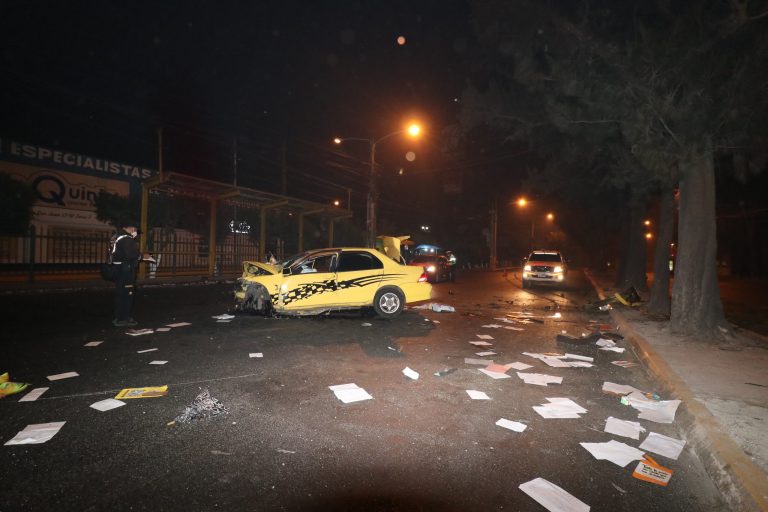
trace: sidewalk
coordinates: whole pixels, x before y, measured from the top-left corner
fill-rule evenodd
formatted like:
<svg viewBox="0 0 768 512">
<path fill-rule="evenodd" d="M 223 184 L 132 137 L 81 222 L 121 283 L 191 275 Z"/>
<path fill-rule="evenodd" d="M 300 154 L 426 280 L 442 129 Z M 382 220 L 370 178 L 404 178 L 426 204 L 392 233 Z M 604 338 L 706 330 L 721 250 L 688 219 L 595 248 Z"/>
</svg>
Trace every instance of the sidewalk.
<svg viewBox="0 0 768 512">
<path fill-rule="evenodd" d="M 733 509 L 748 511 L 761 510 L 768 511 L 768 403 L 768 340 L 757 334 L 747 334 L 739 330 L 730 334 L 727 342 L 716 344 L 707 343 L 670 334 L 667 323 L 649 320 L 640 309 L 616 308 L 609 313 L 624 335 L 631 343 L 636 354 L 666 389 L 658 390 L 663 396 L 682 400 L 684 407 L 680 410 L 682 433 L 703 462 L 712 479 Z M 586 273 L 601 299 L 618 291 L 605 276 Z"/>
</svg>

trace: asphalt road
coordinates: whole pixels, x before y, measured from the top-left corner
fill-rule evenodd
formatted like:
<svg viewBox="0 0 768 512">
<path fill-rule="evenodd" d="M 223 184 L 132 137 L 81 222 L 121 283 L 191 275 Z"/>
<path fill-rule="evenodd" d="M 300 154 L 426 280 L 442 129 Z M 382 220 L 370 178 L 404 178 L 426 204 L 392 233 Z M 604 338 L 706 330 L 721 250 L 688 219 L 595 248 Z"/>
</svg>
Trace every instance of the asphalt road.
<svg viewBox="0 0 768 512">
<path fill-rule="evenodd" d="M 549 479 L 596 510 L 692 511 L 725 509 L 698 458 L 686 447 L 677 462 L 658 455 L 656 460 L 676 471 L 666 489 L 631 477 L 636 461 L 624 467 L 596 460 L 578 443 L 617 440 L 637 447 L 640 442 L 603 433 L 607 416 L 636 421 L 637 412 L 600 391 L 604 380 L 653 391 L 655 385 L 641 367 L 624 369 L 609 362 L 634 356 L 558 344 L 554 337 L 563 330 L 579 336 L 590 318 L 580 306 L 593 296 L 585 280 L 574 274 L 568 289 L 522 291 L 514 275 L 476 272 L 460 274 L 457 282 L 435 285 L 434 300 L 455 306 L 455 314 L 410 309 L 392 321 L 358 314 L 298 319 L 239 316 L 229 323 L 218 323 L 210 317 L 229 311 L 231 284 L 141 288 L 134 313 L 141 327 L 154 328 L 175 322 L 192 322 L 189 326 L 132 338 L 110 324 L 112 295 L 103 291 L 36 293 L 0 297 L 3 331 L 2 371 L 10 371 L 13 379 L 51 388 L 37 402 L 18 403 L 19 394 L 0 400 L 0 441 L 4 443 L 29 424 L 67 421 L 59 433 L 44 445 L 0 446 L 0 511 L 32 510 L 83 511 L 117 510 L 186 511 L 213 510 L 358 510 L 439 511 L 496 510 L 545 510 L 517 487 L 537 477 Z M 562 385 L 528 386 L 510 370 L 511 379 L 493 380 L 463 361 L 483 349 L 469 344 L 479 334 L 491 335 L 497 363 L 520 361 L 533 365 L 529 371 L 564 377 Z M 186 424 L 168 425 L 204 387 L 230 410 L 227 415 Z M 104 413 L 89 408 L 89 404 L 114 396 L 121 388 L 168 384 L 166 397 L 128 400 L 125 406 Z M 532 408 L 548 397 L 568 397 L 589 411 L 579 419 L 543 419 Z M 549 368 L 523 352 L 573 352 L 596 358 L 594 368 Z M 544 321 L 522 325 L 523 331 L 481 327 L 500 317 L 526 309 Z M 327 387 L 351 382 L 365 388 L 375 399 L 351 404 L 342 404 Z M 648 430 L 679 438 L 676 426 L 640 421 Z M 518 434 L 494 425 L 502 417 L 529 425 Z M 76 371 L 81 376 L 48 383 L 46 375 Z M 492 400 L 470 400 L 467 389 L 485 391 Z M 422 374 L 416 382 L 406 379 L 400 371 L 407 366 Z M 442 377 L 432 375 L 445 367 L 458 370 Z M 85 342 L 103 340 L 100 346 L 86 349 Z M 149 365 L 152 360 L 168 360 L 166 365 Z M 251 352 L 263 352 L 263 358 L 249 358 Z M 548 318 L 559 311 L 563 318 Z"/>
</svg>

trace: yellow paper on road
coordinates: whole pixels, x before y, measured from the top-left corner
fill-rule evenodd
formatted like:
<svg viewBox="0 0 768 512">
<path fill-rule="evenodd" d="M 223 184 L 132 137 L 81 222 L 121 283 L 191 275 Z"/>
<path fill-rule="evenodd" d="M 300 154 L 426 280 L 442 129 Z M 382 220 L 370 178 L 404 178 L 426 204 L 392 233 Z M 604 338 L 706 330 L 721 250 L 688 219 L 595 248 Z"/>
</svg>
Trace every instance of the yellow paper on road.
<svg viewBox="0 0 768 512">
<path fill-rule="evenodd" d="M 115 397 L 115 399 L 125 399 L 148 398 L 166 396 L 168 389 L 168 385 L 163 386 L 136 388 L 126 388 L 121 390 Z"/>
</svg>

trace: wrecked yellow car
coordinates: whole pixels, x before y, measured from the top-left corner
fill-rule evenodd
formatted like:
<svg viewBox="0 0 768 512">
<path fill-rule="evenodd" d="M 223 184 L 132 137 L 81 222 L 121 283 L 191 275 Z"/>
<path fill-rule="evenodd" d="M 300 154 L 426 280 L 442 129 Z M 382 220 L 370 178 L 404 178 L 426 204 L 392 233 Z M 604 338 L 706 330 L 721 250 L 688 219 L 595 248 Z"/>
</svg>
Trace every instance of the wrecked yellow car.
<svg viewBox="0 0 768 512">
<path fill-rule="evenodd" d="M 376 313 L 383 317 L 393 317 L 401 313 L 405 305 L 431 299 L 431 288 L 423 269 L 405 265 L 400 255 L 399 244 L 402 238 L 380 237 L 376 244 L 379 249 L 363 248 L 332 248 L 312 250 L 298 254 L 276 265 L 251 261 L 243 262 L 243 275 L 238 279 L 235 294 L 237 310 L 284 315 L 314 315 L 336 311 L 373 307 Z"/>
</svg>

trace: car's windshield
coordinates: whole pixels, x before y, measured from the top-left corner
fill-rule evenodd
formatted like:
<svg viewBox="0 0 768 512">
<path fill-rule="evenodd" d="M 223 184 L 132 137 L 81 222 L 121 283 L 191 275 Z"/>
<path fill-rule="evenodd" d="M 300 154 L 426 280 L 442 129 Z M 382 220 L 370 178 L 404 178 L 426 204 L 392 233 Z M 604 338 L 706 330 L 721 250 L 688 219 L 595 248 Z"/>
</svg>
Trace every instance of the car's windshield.
<svg viewBox="0 0 768 512">
<path fill-rule="evenodd" d="M 303 252 L 292 256 L 278 263 L 283 269 L 288 268 L 295 264 L 296 262 L 305 258 L 308 254 L 308 252 Z"/>
<path fill-rule="evenodd" d="M 528 261 L 541 262 L 554 262 L 558 263 L 562 262 L 561 256 L 556 253 L 532 253 L 528 259 Z"/>
</svg>

